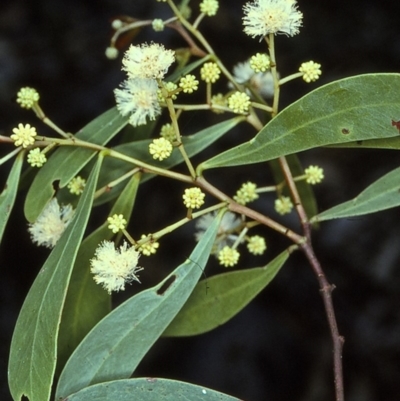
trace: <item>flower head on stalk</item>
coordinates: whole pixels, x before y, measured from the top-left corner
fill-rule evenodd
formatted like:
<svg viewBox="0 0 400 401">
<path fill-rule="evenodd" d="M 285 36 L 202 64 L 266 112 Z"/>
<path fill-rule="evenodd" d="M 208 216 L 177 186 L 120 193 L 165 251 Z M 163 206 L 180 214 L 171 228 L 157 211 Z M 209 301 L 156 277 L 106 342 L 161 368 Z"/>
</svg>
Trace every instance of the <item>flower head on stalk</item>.
<svg viewBox="0 0 400 401">
<path fill-rule="evenodd" d="M 41 152 L 41 148 L 34 148 L 29 151 L 27 158 L 28 163 L 33 167 L 37 167 L 39 168 L 43 166 L 46 163 L 47 159 L 45 154 Z"/>
<path fill-rule="evenodd" d="M 123 67 L 122 69 L 127 72 L 129 78 L 154 79 L 162 79 L 170 66 L 175 60 L 174 51 L 165 49 L 163 45 L 153 43 L 149 45 L 147 44 L 137 45 L 139 46 L 131 45 L 126 52 L 122 61 Z"/>
<path fill-rule="evenodd" d="M 143 268 L 137 266 L 140 253 L 133 247 L 129 247 L 125 241 L 119 249 L 115 249 L 115 244 L 111 241 L 103 241 L 96 250 L 94 258 L 90 259 L 91 267 L 91 272 L 96 283 L 102 285 L 108 292 L 124 290 L 125 288 L 125 283 L 129 283 L 135 280 L 140 283 L 137 274 L 138 271 L 143 270 Z"/>
<path fill-rule="evenodd" d="M 173 151 L 173 147 L 170 141 L 164 137 L 160 137 L 153 140 L 153 141 L 149 146 L 149 152 L 155 160 L 159 160 L 161 161 L 169 157 Z"/>
<path fill-rule="evenodd" d="M 23 87 L 18 91 L 17 96 L 17 103 L 19 103 L 22 108 L 30 109 L 39 101 L 40 97 L 39 93 L 33 88 L 27 87 Z"/>
<path fill-rule="evenodd" d="M 280 33 L 289 36 L 293 36 L 299 33 L 299 29 L 302 25 L 303 14 L 297 9 L 297 0 L 254 0 L 245 4 L 243 8 L 244 12 L 243 22 L 244 28 L 244 32 L 248 35 L 254 38 L 258 36 L 264 37 L 270 34 L 276 34 Z"/>
<path fill-rule="evenodd" d="M 303 73 L 303 80 L 308 83 L 316 81 L 322 73 L 321 68 L 321 64 L 315 62 L 311 60 L 311 61 L 306 62 L 302 63 L 299 69 L 299 71 Z"/>
<path fill-rule="evenodd" d="M 50 248 L 54 247 L 70 222 L 74 214 L 74 211 L 71 205 L 63 206 L 60 207 L 56 198 L 53 198 L 42 211 L 34 223 L 29 225 L 28 231 L 31 235 L 31 238 L 33 242 L 40 246 L 44 246 Z"/>
<path fill-rule="evenodd" d="M 224 246 L 218 254 L 219 263 L 224 266 L 227 267 L 231 267 L 235 266 L 238 262 L 240 255 L 240 253 L 235 249 L 228 247 L 230 246 Z"/>
<path fill-rule="evenodd" d="M 36 128 L 35 127 L 31 127 L 31 125 L 29 124 L 24 125 L 20 123 L 17 128 L 13 128 L 13 133 L 10 137 L 14 142 L 15 146 L 22 146 L 23 148 L 27 148 L 28 146 L 33 145 L 35 141 L 35 137 L 37 136 Z"/>
<path fill-rule="evenodd" d="M 75 176 L 77 177 L 72 178 L 70 182 L 68 183 L 67 187 L 69 190 L 71 194 L 77 195 L 81 195 L 83 192 L 86 185 L 86 180 L 80 176 Z"/>
<path fill-rule="evenodd" d="M 189 209 L 199 209 L 204 203 L 205 194 L 201 191 L 201 189 L 197 187 L 195 187 L 191 188 L 185 189 L 183 197 L 183 201 L 185 206 Z"/>
<path fill-rule="evenodd" d="M 123 117 L 130 115 L 129 122 L 132 126 L 146 125 L 146 117 L 153 121 L 161 112 L 161 108 L 159 103 L 157 94 L 158 86 L 156 81 L 152 79 L 136 79 L 128 79 L 121 84 L 121 89 L 115 89 L 114 93 L 116 98 L 117 108 Z"/>
</svg>

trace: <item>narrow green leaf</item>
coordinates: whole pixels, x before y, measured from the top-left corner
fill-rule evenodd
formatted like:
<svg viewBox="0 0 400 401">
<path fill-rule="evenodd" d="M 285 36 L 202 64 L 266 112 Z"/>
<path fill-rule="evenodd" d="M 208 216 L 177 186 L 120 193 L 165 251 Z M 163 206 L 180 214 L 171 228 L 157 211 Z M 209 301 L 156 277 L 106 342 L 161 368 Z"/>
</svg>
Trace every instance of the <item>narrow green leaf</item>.
<svg viewBox="0 0 400 401">
<path fill-rule="evenodd" d="M 29 222 L 34 222 L 49 200 L 53 197 L 55 192 L 54 183 L 58 181 L 60 187 L 65 187 L 74 176 L 95 156 L 97 152 L 86 148 L 63 146 L 55 151 L 43 167 L 38 172 L 29 190 L 25 201 L 24 212 L 26 217 Z M 99 145 L 104 145 L 120 131 L 127 123 L 128 119 L 120 115 L 116 108 L 112 108 L 92 121 L 76 134 L 76 138 Z"/>
<path fill-rule="evenodd" d="M 28 397 L 30 401 L 44 401 L 49 400 L 56 363 L 56 352 L 58 332 L 62 309 L 66 294 L 72 268 L 87 222 L 91 210 L 93 197 L 101 164 L 100 159 L 90 176 L 75 213 L 74 219 L 70 223 L 46 261 L 34 282 L 24 302 L 17 321 L 12 340 L 9 364 L 9 384 L 11 393 L 15 401 L 19 401 L 24 396 Z"/>
<path fill-rule="evenodd" d="M 108 382 L 95 385 L 86 388 L 68 397 L 68 401 L 86 401 L 90 400 L 101 401 L 172 401 L 239 401 L 238 398 L 234 397 L 200 386 L 188 383 L 173 380 L 156 378 L 139 378 L 135 379 L 128 379 Z"/>
<path fill-rule="evenodd" d="M 368 74 L 343 79 L 323 86 L 311 92 L 282 111 L 265 126 L 252 140 L 220 154 L 201 164 L 198 168 L 199 173 L 206 169 L 231 166 L 251 164 L 271 160 L 278 157 L 321 146 L 372 139 L 398 136 L 398 130 L 392 126 L 392 119 L 399 115 L 400 105 L 400 74 Z"/>
<path fill-rule="evenodd" d="M 93 276 L 90 272 L 90 260 L 94 255 L 96 249 L 100 242 L 111 239 L 114 235 L 108 227 L 109 223 L 106 221 L 100 227 L 85 238 L 80 247 L 73 270 L 63 311 L 58 342 L 58 369 L 63 367 L 71 354 L 85 336 L 111 309 L 111 297 L 103 288 L 94 282 Z M 123 214 L 128 222 L 131 216 L 141 175 L 135 175 L 131 179 L 115 203 L 109 215 L 119 214 Z"/>
<path fill-rule="evenodd" d="M 220 274 L 199 282 L 186 303 L 178 314 L 163 334 L 165 336 L 188 336 L 197 335 L 211 330 L 225 323 L 238 313 L 262 290 L 272 281 L 289 256 L 288 252 L 284 251 L 264 267 L 241 270 Z"/>
<path fill-rule="evenodd" d="M 382 177 L 376 181 L 359 194 L 358 196 L 351 200 L 343 203 L 323 212 L 311 219 L 311 222 L 315 222 L 339 218 L 368 214 L 395 207 L 400 206 L 400 168 L 397 168 Z"/>
<path fill-rule="evenodd" d="M 220 138 L 243 120 L 243 117 L 236 117 L 214 125 L 189 136 L 183 136 L 182 141 L 189 157 L 196 155 Z M 153 159 L 149 152 L 149 144 L 153 141 L 149 139 L 129 143 L 121 145 L 115 147 L 114 150 L 152 165 L 163 168 L 168 169 L 182 163 L 183 159 L 180 152 L 176 148 L 169 158 L 160 162 Z M 135 167 L 130 164 L 116 159 L 106 158 L 104 168 L 99 179 L 99 185 L 104 186 L 125 174 Z M 122 186 L 116 186 L 101 196 L 95 203 L 100 204 L 108 201 L 114 198 L 121 190 Z M 150 174 L 145 174 L 142 179 L 142 183 L 155 176 Z"/>
<path fill-rule="evenodd" d="M 213 245 L 220 221 L 221 214 L 219 214 L 197 245 L 188 259 L 178 267 L 161 283 L 134 296 L 118 307 L 97 324 L 76 349 L 67 363 L 60 377 L 56 394 L 56 399 L 63 398 L 87 386 L 97 383 L 130 377 L 143 357 L 165 329 L 186 301 L 196 284 L 204 269 Z"/>
<path fill-rule="evenodd" d="M 9 175 L 4 188 L 0 195 L 0 243 L 4 233 L 5 228 L 14 205 L 15 200 L 18 187 L 21 170 L 25 153 L 26 152 L 20 152 L 17 156 L 15 160 L 12 168 Z"/>
<path fill-rule="evenodd" d="M 340 144 L 331 145 L 328 147 L 341 148 L 363 148 L 386 149 L 391 149 L 396 150 L 400 149 L 400 136 L 395 137 L 381 139 L 363 140 L 352 142 Z"/>
</svg>

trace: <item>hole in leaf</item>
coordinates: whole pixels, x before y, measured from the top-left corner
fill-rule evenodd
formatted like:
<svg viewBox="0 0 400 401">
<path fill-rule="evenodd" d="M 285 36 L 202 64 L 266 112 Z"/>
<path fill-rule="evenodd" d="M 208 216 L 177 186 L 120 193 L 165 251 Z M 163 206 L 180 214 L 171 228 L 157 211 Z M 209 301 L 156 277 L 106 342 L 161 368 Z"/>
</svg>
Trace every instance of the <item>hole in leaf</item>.
<svg viewBox="0 0 400 401">
<path fill-rule="evenodd" d="M 176 279 L 176 275 L 173 275 L 157 290 L 157 295 L 164 295 L 164 294 Z"/>
</svg>

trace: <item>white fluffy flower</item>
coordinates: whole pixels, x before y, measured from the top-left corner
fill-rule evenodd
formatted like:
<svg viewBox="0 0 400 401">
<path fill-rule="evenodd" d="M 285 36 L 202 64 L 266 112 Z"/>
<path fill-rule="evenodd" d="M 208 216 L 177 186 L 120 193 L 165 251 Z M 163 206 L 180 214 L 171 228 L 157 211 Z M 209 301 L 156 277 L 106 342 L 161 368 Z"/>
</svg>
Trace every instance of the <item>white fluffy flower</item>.
<svg viewBox="0 0 400 401">
<path fill-rule="evenodd" d="M 239 84 L 243 84 L 253 91 L 260 94 L 264 98 L 269 98 L 273 96 L 274 90 L 274 86 L 273 77 L 270 71 L 256 73 L 250 66 L 250 61 L 249 61 L 239 63 L 234 66 L 233 70 L 234 78 Z"/>
<path fill-rule="evenodd" d="M 127 72 L 129 78 L 141 78 L 162 79 L 170 66 L 175 60 L 174 51 L 165 49 L 163 45 L 152 43 L 151 45 L 143 44 L 140 46 L 131 45 L 126 52 L 122 61 L 123 67 L 122 69 Z"/>
<path fill-rule="evenodd" d="M 215 242 L 212 250 L 212 254 L 218 254 L 219 251 L 226 246 L 230 246 L 234 243 L 237 238 L 236 232 L 242 223 L 241 219 L 235 214 L 231 212 L 226 212 L 222 218 L 218 230 Z M 196 222 L 196 227 L 197 231 L 195 234 L 195 238 L 197 242 L 201 239 L 205 232 L 215 219 L 218 212 L 214 212 L 206 214 L 199 218 Z"/>
<path fill-rule="evenodd" d="M 243 8 L 244 12 L 243 25 L 244 23 L 244 32 L 248 35 L 252 37 L 260 36 L 263 37 L 269 34 L 274 34 L 281 33 L 291 37 L 299 33 L 299 29 L 302 25 L 303 14 L 297 10 L 297 0 L 254 0 L 245 4 Z"/>
<path fill-rule="evenodd" d="M 70 222 L 74 214 L 74 211 L 71 205 L 64 206 L 60 207 L 56 198 L 53 198 L 46 206 L 33 224 L 29 224 L 28 230 L 31 235 L 32 241 L 40 246 L 45 246 L 49 248 L 53 248 Z"/>
<path fill-rule="evenodd" d="M 130 115 L 129 122 L 132 126 L 146 125 L 146 118 L 153 120 L 161 113 L 161 109 L 157 95 L 158 86 L 155 80 L 151 79 L 128 79 L 121 84 L 121 89 L 116 89 L 114 91 L 118 109 L 122 116 Z"/>
<path fill-rule="evenodd" d="M 141 270 L 143 270 L 143 268 L 137 266 L 139 256 L 139 252 L 133 247 L 129 247 L 125 241 L 119 249 L 115 249 L 115 244 L 111 241 L 103 241 L 95 251 L 95 257 L 90 260 L 91 266 L 91 272 L 96 283 L 102 285 L 108 292 L 124 290 L 125 288 L 125 283 L 128 283 L 134 280 L 140 282 L 136 273 Z"/>
</svg>

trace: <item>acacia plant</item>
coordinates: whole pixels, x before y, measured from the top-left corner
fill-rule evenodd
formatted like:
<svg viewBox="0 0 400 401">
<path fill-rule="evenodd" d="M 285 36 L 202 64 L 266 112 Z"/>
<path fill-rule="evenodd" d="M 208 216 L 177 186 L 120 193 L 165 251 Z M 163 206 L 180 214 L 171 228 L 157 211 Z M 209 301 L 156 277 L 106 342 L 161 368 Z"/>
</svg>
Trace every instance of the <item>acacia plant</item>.
<svg viewBox="0 0 400 401">
<path fill-rule="evenodd" d="M 313 227 L 326 220 L 371 213 L 399 205 L 399 168 L 378 179 L 355 198 L 319 214 L 311 187 L 324 179 L 324 169 L 315 165 L 303 167 L 297 152 L 324 146 L 352 148 L 399 148 L 399 106 L 400 78 L 398 74 L 374 74 L 355 76 L 329 83 L 312 91 L 283 110 L 279 110 L 280 91 L 297 78 L 309 84 L 321 76 L 321 65 L 314 61 L 301 61 L 290 76 L 279 75 L 279 47 L 276 42 L 279 33 L 291 37 L 300 32 L 304 18 L 295 0 L 252 0 L 243 6 L 242 26 L 249 39 L 258 41 L 259 51 L 229 71 L 201 30 L 201 22 L 216 15 L 219 5 L 217 0 L 202 0 L 199 9 L 190 9 L 188 0 L 178 5 L 172 0 L 157 0 L 170 6 L 170 17 L 165 20 L 118 19 L 113 21 L 114 35 L 105 53 L 109 59 L 118 57 L 118 40 L 123 33 L 146 27 L 160 33 L 160 43 L 132 43 L 122 57 L 122 67 L 127 79 L 114 91 L 116 106 L 97 117 L 77 133 L 66 132 L 47 117 L 39 104 L 39 92 L 27 86 L 18 91 L 17 101 L 21 107 L 33 110 L 40 121 L 54 129 L 54 137 L 41 136 L 41 128 L 18 122 L 10 136 L 1 136 L 1 146 L 9 152 L 0 162 L 15 159 L 0 199 L 2 235 L 13 207 L 23 169 L 33 178 L 25 197 L 24 213 L 33 243 L 49 248 L 49 255 L 29 291 L 15 327 L 9 361 L 9 385 L 14 401 L 27 397 L 30 401 L 63 400 L 201 400 L 233 400 L 237 398 L 197 385 L 166 379 L 130 378 L 141 360 L 160 336 L 192 336 L 211 330 L 232 318 L 269 284 L 295 251 L 304 253 L 318 282 L 332 341 L 335 400 L 343 401 L 342 347 L 344 341 L 337 326 L 332 298 L 333 286 L 325 275 L 312 244 Z M 179 219 L 150 233 L 147 227 L 139 227 L 143 235 L 136 238 L 129 232 L 129 222 L 134 211 L 136 195 L 145 181 L 157 186 L 158 176 L 183 183 L 186 187 L 183 193 L 165 193 L 174 199 Z M 192 221 L 194 248 L 190 255 L 181 254 L 182 262 L 157 286 L 149 288 L 140 281 L 140 271 L 146 268 L 147 259 L 163 246 L 163 238 Z M 272 168 L 274 180 L 256 183 L 251 175 L 237 187 L 236 193 L 225 193 L 208 173 L 216 169 L 229 180 L 231 167 L 254 165 L 255 169 Z M 223 136 L 229 136 L 233 129 L 249 133 L 251 139 L 221 152 L 213 145 Z M 182 122 L 182 117 L 194 112 L 211 114 L 213 123 L 194 133 Z M 272 257 L 265 257 L 266 238 L 274 234 L 287 238 L 288 248 Z M 102 217 L 98 227 L 84 237 L 92 209 L 107 202 L 110 212 Z M 143 289 L 112 310 L 110 300 L 113 292 L 124 291 L 128 283 Z M 162 31 L 172 29 L 186 44 L 185 48 L 167 49 L 162 43 Z M 219 262 L 220 273 L 202 280 L 210 255 Z M 246 252 L 257 255 L 260 267 L 242 266 L 240 255 Z M 297 230 L 286 227 L 281 216 L 290 213 L 298 217 Z M 271 198 L 274 193 L 275 199 L 267 214 L 252 205 L 267 205 Z M 255 227 L 266 236 L 251 233 Z"/>
</svg>

